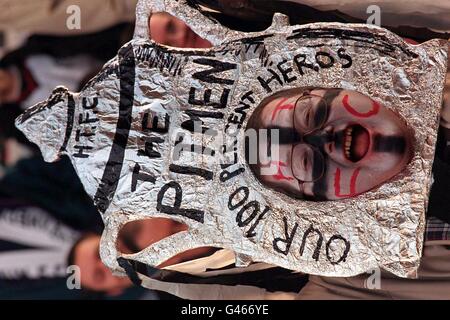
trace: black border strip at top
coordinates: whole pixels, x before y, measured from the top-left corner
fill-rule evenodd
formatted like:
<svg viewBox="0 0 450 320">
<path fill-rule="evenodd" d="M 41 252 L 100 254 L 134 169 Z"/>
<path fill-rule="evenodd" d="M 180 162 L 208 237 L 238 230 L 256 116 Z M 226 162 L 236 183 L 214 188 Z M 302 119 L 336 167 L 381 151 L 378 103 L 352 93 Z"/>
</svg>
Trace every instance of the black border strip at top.
<svg viewBox="0 0 450 320">
<path fill-rule="evenodd" d="M 133 47 L 131 43 L 126 47 L 122 48 L 119 52 L 120 95 L 119 114 L 114 137 L 108 161 L 105 167 L 101 181 L 94 197 L 94 201 L 99 211 L 103 213 L 107 210 L 113 198 L 116 191 L 120 175 L 122 169 L 125 152 L 131 127 L 134 96 L 135 74 L 135 60 Z"/>
<path fill-rule="evenodd" d="M 67 146 L 72 133 L 74 120 L 75 106 L 75 102 L 74 98 L 72 94 L 68 94 L 67 115 L 67 119 L 66 130 L 64 140 L 62 145 L 60 149 L 60 152 L 66 151 Z"/>
</svg>

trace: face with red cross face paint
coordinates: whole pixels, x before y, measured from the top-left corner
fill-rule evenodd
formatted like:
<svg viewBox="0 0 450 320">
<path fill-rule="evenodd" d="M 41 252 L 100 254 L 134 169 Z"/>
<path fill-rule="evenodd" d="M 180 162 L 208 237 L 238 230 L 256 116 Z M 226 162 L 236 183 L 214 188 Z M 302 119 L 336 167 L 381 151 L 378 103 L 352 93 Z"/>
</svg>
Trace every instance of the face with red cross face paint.
<svg viewBox="0 0 450 320">
<path fill-rule="evenodd" d="M 352 197 L 370 190 L 388 180 L 403 170 L 411 159 L 413 148 L 413 137 L 404 120 L 381 104 L 358 92 L 338 89 L 319 89 L 301 90 L 296 89 L 278 93 L 263 102 L 250 117 L 247 129 L 268 129 L 267 139 L 261 139 L 261 130 L 258 140 L 257 160 L 255 164 L 250 163 L 252 170 L 264 185 L 294 197 L 313 200 L 334 200 Z"/>
</svg>

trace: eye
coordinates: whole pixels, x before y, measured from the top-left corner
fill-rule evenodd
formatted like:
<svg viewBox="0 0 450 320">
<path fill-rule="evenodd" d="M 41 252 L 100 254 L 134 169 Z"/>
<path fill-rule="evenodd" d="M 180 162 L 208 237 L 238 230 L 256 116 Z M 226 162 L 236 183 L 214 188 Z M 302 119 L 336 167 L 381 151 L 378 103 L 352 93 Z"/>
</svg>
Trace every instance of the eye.
<svg viewBox="0 0 450 320">
<path fill-rule="evenodd" d="M 306 123 L 308 127 L 308 128 L 312 126 L 313 124 L 312 122 L 314 118 L 314 108 L 312 106 L 308 109 L 306 117 Z"/>
<path fill-rule="evenodd" d="M 310 131 L 314 124 L 315 108 L 313 104 L 315 102 L 309 97 L 304 97 L 296 101 L 296 106 L 294 114 L 294 124 L 295 128 L 304 131 Z"/>
<path fill-rule="evenodd" d="M 307 110 L 305 114 L 305 123 L 308 124 L 309 124 L 310 114 L 310 110 Z"/>
<path fill-rule="evenodd" d="M 308 158 L 306 152 L 303 157 L 303 160 L 302 165 L 304 170 L 307 170 L 308 166 Z"/>
<path fill-rule="evenodd" d="M 294 177 L 301 181 L 306 182 L 312 182 L 318 180 L 323 174 L 325 166 L 325 162 L 322 155 L 319 150 L 315 149 L 308 145 L 300 143 L 293 148 L 291 160 L 291 169 Z"/>
</svg>

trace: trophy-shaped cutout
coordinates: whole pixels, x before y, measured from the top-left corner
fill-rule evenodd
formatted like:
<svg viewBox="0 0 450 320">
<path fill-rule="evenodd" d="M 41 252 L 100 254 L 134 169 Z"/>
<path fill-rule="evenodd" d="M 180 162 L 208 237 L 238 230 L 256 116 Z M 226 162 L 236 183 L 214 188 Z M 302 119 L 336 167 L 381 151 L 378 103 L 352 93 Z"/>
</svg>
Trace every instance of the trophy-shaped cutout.
<svg viewBox="0 0 450 320">
<path fill-rule="evenodd" d="M 105 223 L 101 246 L 101 258 L 116 273 L 129 275 L 134 279 L 155 278 L 163 271 L 157 267 L 172 257 L 187 250 L 205 247 L 223 248 L 228 254 L 227 261 L 247 268 L 258 262 L 312 274 L 328 276 L 353 276 L 379 266 L 401 277 L 415 277 L 421 256 L 424 224 L 447 58 L 447 41 L 434 40 L 415 46 L 383 28 L 366 25 L 329 23 L 289 26 L 284 16 L 275 15 L 273 25 L 263 32 L 247 33 L 230 30 L 203 16 L 183 0 L 151 0 L 138 3 L 136 35 L 79 94 L 58 87 L 48 100 L 27 110 L 16 122 L 29 139 L 39 145 L 46 161 L 55 161 L 62 153 L 69 156 L 87 192 L 93 199 Z M 279 160 L 273 176 L 309 183 L 317 182 L 325 175 L 333 199 L 316 199 L 292 195 L 292 188 L 276 186 L 255 175 L 246 157 L 246 133 L 253 115 L 265 100 L 278 94 L 300 89 L 309 89 L 309 101 L 288 101 L 291 96 L 279 96 L 288 104 L 272 114 L 288 118 L 304 104 L 313 110 L 311 128 L 318 130 L 339 120 L 338 110 L 360 119 L 341 128 L 336 123 L 334 136 L 316 135 L 312 138 L 298 128 L 309 127 L 306 118 L 296 121 L 289 127 L 303 133 L 301 144 L 289 145 L 291 154 L 312 154 L 311 163 L 317 162 L 321 170 L 301 173 L 300 163 L 290 163 L 291 177 Z M 160 240 L 137 253 L 120 253 L 116 245 L 119 230 L 129 222 L 148 218 L 166 218 L 185 224 L 188 229 Z M 148 19 L 152 12 L 167 12 L 187 23 L 194 32 L 212 44 L 211 48 L 189 49 L 157 44 L 148 38 Z M 394 161 L 395 172 L 367 184 L 372 176 L 356 166 L 376 146 L 382 155 L 393 149 L 397 158 L 379 158 L 384 162 Z M 351 171 L 336 165 L 325 174 L 326 165 L 315 158 L 315 149 L 298 149 L 310 145 L 327 156 L 325 143 L 341 143 L 339 156 L 353 166 Z M 369 121 L 382 114 L 391 115 L 396 126 L 381 128 Z M 375 138 L 377 133 L 399 138 L 400 144 L 391 145 Z M 326 117 L 320 113 L 322 100 L 330 102 Z M 294 134 L 278 138 L 293 139 Z M 326 99 L 333 92 L 335 100 Z"/>
</svg>

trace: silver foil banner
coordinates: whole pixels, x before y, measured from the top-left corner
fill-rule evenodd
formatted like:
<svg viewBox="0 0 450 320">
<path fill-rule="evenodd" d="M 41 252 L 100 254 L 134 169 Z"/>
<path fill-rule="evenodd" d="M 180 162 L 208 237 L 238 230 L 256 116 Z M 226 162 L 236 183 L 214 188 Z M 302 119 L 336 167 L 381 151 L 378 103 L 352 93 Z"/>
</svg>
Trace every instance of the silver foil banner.
<svg viewBox="0 0 450 320">
<path fill-rule="evenodd" d="M 402 277 L 415 277 L 421 257 L 426 210 L 447 59 L 447 41 L 435 40 L 412 46 L 388 30 L 368 25 L 325 23 L 289 26 L 286 16 L 276 14 L 272 26 L 264 32 L 246 33 L 229 30 L 202 15 L 183 0 L 140 1 L 137 11 L 137 27 L 135 36 L 79 94 L 58 87 L 49 99 L 27 110 L 17 121 L 17 127 L 39 146 L 46 161 L 55 161 L 62 153 L 69 156 L 88 194 L 93 198 L 106 226 L 101 243 L 101 256 L 105 264 L 119 274 L 125 271 L 118 265 L 118 257 L 153 267 L 188 249 L 210 246 L 228 249 L 236 253 L 238 264 L 246 266 L 251 262 L 263 262 L 306 273 L 328 276 L 352 276 L 380 267 Z M 249 168 L 244 156 L 244 133 L 249 117 L 262 100 L 276 92 L 300 87 L 341 88 L 360 92 L 401 116 L 414 133 L 414 156 L 402 172 L 374 190 L 349 199 L 316 202 L 296 199 L 263 186 Z M 118 252 L 115 245 L 119 230 L 127 222 L 154 217 L 164 217 L 185 223 L 190 228 L 151 245 L 137 254 L 126 255 Z M 159 45 L 148 39 L 147 21 L 150 12 L 166 11 L 185 21 L 194 31 L 215 45 L 210 49 L 178 49 Z M 210 152 L 180 152 L 180 145 L 196 145 Z M 205 132 L 192 132 L 193 120 L 201 120 Z M 300 63 L 298 56 L 309 62 L 309 68 Z M 232 146 L 223 154 L 223 145 Z M 216 136 L 225 137 L 217 144 Z M 323 61 L 318 56 L 324 56 L 329 60 Z"/>
</svg>

